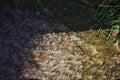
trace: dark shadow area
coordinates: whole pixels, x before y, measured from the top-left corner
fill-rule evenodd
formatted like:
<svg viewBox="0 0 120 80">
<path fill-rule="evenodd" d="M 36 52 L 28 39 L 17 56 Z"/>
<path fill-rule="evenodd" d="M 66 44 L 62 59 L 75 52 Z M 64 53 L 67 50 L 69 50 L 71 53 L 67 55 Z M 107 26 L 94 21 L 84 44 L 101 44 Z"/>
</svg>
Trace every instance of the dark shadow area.
<svg viewBox="0 0 120 80">
<path fill-rule="evenodd" d="M 104 0 L 96 0 L 98 1 L 92 0 L 88 0 L 89 3 L 85 2 L 87 1 L 81 0 L 75 0 L 77 1 L 71 0 L 60 1 L 54 0 L 53 1 L 51 0 L 49 1 L 47 7 L 45 4 L 45 7 L 49 8 L 47 9 L 52 11 L 49 11 L 50 15 L 46 20 L 46 21 L 51 22 L 55 22 L 57 23 L 57 21 L 59 21 L 58 23 L 59 23 L 63 24 L 68 27 L 69 27 L 70 31 L 84 31 L 92 29 L 94 30 L 98 30 L 100 27 L 101 24 L 103 26 L 100 28 L 105 29 L 110 28 L 110 26 L 105 26 L 105 20 L 103 20 L 99 23 L 98 23 L 94 20 L 95 16 L 93 16 L 97 13 L 95 13 L 98 7 L 98 5 Z"/>
<path fill-rule="evenodd" d="M 25 5 L 24 2 L 19 1 L 21 0 L 13 0 L 15 1 L 8 0 L 8 3 L 2 3 L 5 5 L 1 5 L 0 8 L 0 80 L 27 80 L 23 77 L 22 73 L 23 69 L 29 67 L 39 67 L 35 62 L 33 59 L 34 56 L 32 55 L 30 50 L 31 48 L 35 48 L 36 46 L 34 42 L 34 37 L 38 34 L 39 34 L 37 27 L 31 26 L 32 25 L 28 24 L 33 22 L 34 25 L 35 20 L 33 19 L 37 18 L 34 14 L 30 13 L 29 12 L 24 5 Z M 1 9 L 1 6 L 5 6 L 3 7 Z"/>
<path fill-rule="evenodd" d="M 40 13 L 36 13 L 35 14 L 34 9 L 31 3 L 27 3 L 30 1 L 18 0 L 13 0 L 15 1 L 8 0 L 8 3 L 2 3 L 0 10 L 0 80 L 25 80 L 25 78 L 21 75 L 23 74 L 22 71 L 24 68 L 29 67 L 24 63 L 27 61 L 29 62 L 31 67 L 34 66 L 38 67 L 40 66 L 36 64 L 34 60 L 30 59 L 34 57 L 31 52 L 32 51 L 28 51 L 32 48 L 34 48 L 37 46 L 35 42 L 36 36 L 40 34 L 41 35 L 47 34 L 50 33 L 54 33 L 74 31 L 84 31 L 92 29 L 99 29 L 99 27 L 95 27 L 95 24 L 91 19 L 93 15 L 94 9 L 92 13 L 91 7 L 87 4 L 85 4 L 86 6 L 84 7 L 89 9 L 84 12 L 85 13 L 90 13 L 85 16 L 79 17 L 80 13 L 77 12 L 83 8 L 74 8 L 69 6 L 69 1 L 67 0 L 64 3 L 56 4 L 58 2 L 54 2 L 54 7 L 48 4 L 46 7 L 46 5 L 42 6 L 45 7 L 44 9 L 41 7 L 42 8 Z M 68 29 L 64 30 L 63 26 L 61 25 L 68 26 L 69 30 Z M 67 7 L 66 9 L 66 5 L 64 4 L 68 4 L 69 8 Z M 58 10 L 53 8 L 56 6 L 57 9 L 58 7 Z M 59 12 L 55 14 L 54 12 Z M 10 5 L 5 5 L 5 4 L 9 4 Z M 49 12 L 49 8 L 51 9 Z M 63 5 L 62 7 L 60 6 Z"/>
</svg>

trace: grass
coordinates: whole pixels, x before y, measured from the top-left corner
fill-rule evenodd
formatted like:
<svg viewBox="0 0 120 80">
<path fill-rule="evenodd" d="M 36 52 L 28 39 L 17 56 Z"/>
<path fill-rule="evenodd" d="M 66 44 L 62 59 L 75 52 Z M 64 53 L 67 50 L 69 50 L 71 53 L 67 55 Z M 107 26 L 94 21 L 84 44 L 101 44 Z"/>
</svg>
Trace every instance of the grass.
<svg viewBox="0 0 120 80">
<path fill-rule="evenodd" d="M 68 6 L 69 4 L 70 6 L 76 8 L 74 9 L 78 8 L 82 11 L 80 11 L 80 16 L 84 17 L 85 18 L 87 16 L 84 11 L 85 11 L 86 8 L 84 7 L 87 5 L 91 7 L 92 8 L 96 8 L 95 12 L 93 16 L 93 20 L 96 24 L 97 22 L 97 26 L 95 27 L 99 27 L 99 29 L 97 35 L 98 37 L 100 33 L 103 33 L 106 37 L 106 41 L 109 41 L 107 40 L 112 39 L 114 41 L 117 39 L 120 33 L 120 15 L 119 13 L 120 9 L 120 5 L 119 0 L 102 0 L 102 2 L 97 2 L 96 0 L 96 2 L 93 0 L 79 0 L 81 1 L 75 0 L 77 1 L 69 2 Z"/>
<path fill-rule="evenodd" d="M 112 39 L 115 40 L 118 36 L 118 35 L 120 32 L 120 16 L 119 12 L 120 8 L 120 4 L 117 3 L 120 1 L 116 0 L 104 0 L 99 6 L 97 10 L 96 11 L 95 15 L 94 16 L 94 21 L 95 21 L 99 24 L 100 28 L 98 32 L 98 36 L 100 32 L 104 33 L 106 36 L 107 37 L 106 40 Z M 103 26 L 109 27 L 111 29 L 102 29 Z"/>
<path fill-rule="evenodd" d="M 76 1 L 71 0 L 67 3 L 65 4 L 69 6 L 70 6 L 77 10 L 79 7 L 80 13 L 79 11 L 79 16 L 84 17 L 82 18 L 86 18 L 87 16 L 86 11 L 85 13 L 86 5 L 87 5 L 93 8 L 96 7 L 98 7 L 95 12 L 93 19 L 97 24 L 97 25 L 99 28 L 97 36 L 98 35 L 102 32 L 103 33 L 104 33 L 107 38 L 105 39 L 107 40 L 111 39 L 115 40 L 115 38 L 117 38 L 119 36 L 120 32 L 120 15 L 119 13 L 120 9 L 120 5 L 119 0 L 102 0 L 102 2 L 100 2 L 92 0 L 74 0 Z M 29 2 L 35 7 L 33 8 L 35 12 L 40 12 L 44 7 L 45 9 L 45 6 L 48 2 L 47 1 L 37 0 L 30 0 Z M 3 1 L 5 0 L 0 0 L 0 4 L 2 8 L 5 4 L 5 6 L 11 3 L 11 1 L 9 0 Z M 103 27 L 109 28 L 111 29 L 103 29 Z M 51 2 L 52 4 L 52 1 Z M 115 35 L 112 35 L 113 34 Z"/>
<path fill-rule="evenodd" d="M 77 1 L 69 2 L 69 5 L 75 8 L 79 8 L 81 9 L 80 14 L 80 16 L 85 17 L 87 16 L 84 11 L 86 9 L 85 6 L 87 5 L 93 8 L 94 8 L 98 7 L 97 8 L 95 12 L 93 18 L 93 22 L 94 20 L 97 24 L 97 27 L 99 27 L 98 33 L 96 34 L 98 35 L 102 32 L 106 37 L 106 41 L 110 39 L 114 40 L 119 36 L 120 32 L 120 15 L 119 13 L 120 9 L 120 5 L 119 0 L 102 0 L 102 2 L 97 2 L 96 0 L 96 2 L 93 0 L 79 0 L 81 1 L 75 0 Z M 103 29 L 103 28 L 107 28 L 108 29 Z"/>
</svg>

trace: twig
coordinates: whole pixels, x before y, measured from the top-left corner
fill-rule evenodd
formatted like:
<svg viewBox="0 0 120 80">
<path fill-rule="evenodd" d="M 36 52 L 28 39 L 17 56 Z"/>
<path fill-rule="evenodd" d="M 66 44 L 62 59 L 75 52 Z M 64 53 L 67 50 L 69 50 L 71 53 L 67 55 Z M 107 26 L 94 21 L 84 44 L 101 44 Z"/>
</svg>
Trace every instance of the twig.
<svg viewBox="0 0 120 80">
<path fill-rule="evenodd" d="M 85 0 L 80 0 L 83 2 L 91 6 L 91 5 L 94 6 Z"/>
</svg>

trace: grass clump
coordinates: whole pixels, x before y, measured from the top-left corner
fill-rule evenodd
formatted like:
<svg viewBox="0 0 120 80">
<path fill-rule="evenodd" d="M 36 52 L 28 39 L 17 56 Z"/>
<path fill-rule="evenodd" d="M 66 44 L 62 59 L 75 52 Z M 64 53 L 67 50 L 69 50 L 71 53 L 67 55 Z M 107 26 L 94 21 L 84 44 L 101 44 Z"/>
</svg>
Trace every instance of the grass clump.
<svg viewBox="0 0 120 80">
<path fill-rule="evenodd" d="M 97 10 L 96 11 L 95 15 L 94 16 L 94 21 L 96 21 L 100 27 L 99 31 L 98 32 L 98 36 L 100 32 L 102 32 L 106 35 L 107 39 L 106 40 L 112 39 L 113 40 L 119 39 L 118 38 L 120 34 L 120 14 L 119 13 L 120 9 L 120 5 L 119 0 L 104 0 L 99 6 Z M 110 29 L 103 29 L 101 28 L 106 27 Z"/>
</svg>

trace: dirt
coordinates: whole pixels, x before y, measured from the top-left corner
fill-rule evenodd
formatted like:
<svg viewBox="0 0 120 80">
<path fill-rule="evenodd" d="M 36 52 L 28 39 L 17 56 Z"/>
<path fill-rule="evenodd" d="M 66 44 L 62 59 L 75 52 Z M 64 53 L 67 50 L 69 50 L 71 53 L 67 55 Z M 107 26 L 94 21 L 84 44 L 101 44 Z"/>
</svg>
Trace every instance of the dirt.
<svg viewBox="0 0 120 80">
<path fill-rule="evenodd" d="M 0 16 L 0 51 L 0 80 L 55 80 L 80 80 L 78 79 L 85 80 L 100 80 L 104 79 L 111 80 L 120 79 L 120 53 L 116 51 L 111 41 L 105 42 L 105 38 L 103 34 L 102 34 L 98 37 L 95 36 L 97 28 L 95 27 L 94 22 L 90 22 L 92 21 L 91 16 L 94 14 L 88 14 L 88 18 L 84 17 L 84 18 L 80 17 L 74 8 L 70 8 L 63 6 L 65 9 L 61 9 L 61 13 L 56 10 L 53 10 L 53 8 L 48 6 L 47 8 L 43 8 L 41 13 L 36 13 L 29 9 L 24 5 L 29 5 L 23 1 L 16 0 L 7 5 L 3 8 L 5 9 L 0 8 L 1 9 Z M 93 9 L 89 7 L 89 9 L 84 12 L 87 13 Z M 73 11 L 73 14 L 66 14 L 69 12 Z M 60 4 L 56 6 L 56 8 L 62 5 Z M 57 11 L 58 13 L 55 12 Z"/>
</svg>

